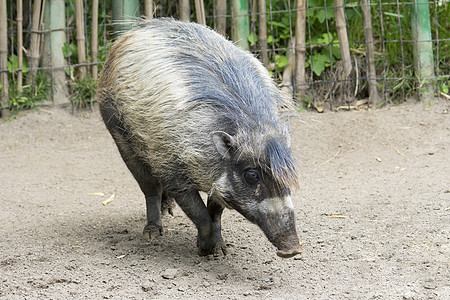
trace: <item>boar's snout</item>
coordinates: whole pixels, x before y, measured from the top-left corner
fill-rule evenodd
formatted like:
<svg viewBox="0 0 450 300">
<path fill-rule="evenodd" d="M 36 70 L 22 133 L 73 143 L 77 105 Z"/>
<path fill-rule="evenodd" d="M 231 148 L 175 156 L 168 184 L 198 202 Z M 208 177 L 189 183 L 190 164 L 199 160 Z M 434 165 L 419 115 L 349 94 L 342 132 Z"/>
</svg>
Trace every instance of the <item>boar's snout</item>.
<svg viewBox="0 0 450 300">
<path fill-rule="evenodd" d="M 294 234 L 292 234 L 287 237 L 281 237 L 281 239 L 278 245 L 276 245 L 278 249 L 276 253 L 279 257 L 285 258 L 289 258 L 302 253 L 302 249 L 300 244 L 296 233 L 294 231 Z"/>
<path fill-rule="evenodd" d="M 289 258 L 301 253 L 302 251 L 296 230 L 294 210 L 290 201 L 290 197 L 281 202 L 285 205 L 275 205 L 271 207 L 273 209 L 263 209 L 264 213 L 257 223 L 263 231 L 269 240 L 278 250 L 277 255 L 283 258 Z"/>
</svg>

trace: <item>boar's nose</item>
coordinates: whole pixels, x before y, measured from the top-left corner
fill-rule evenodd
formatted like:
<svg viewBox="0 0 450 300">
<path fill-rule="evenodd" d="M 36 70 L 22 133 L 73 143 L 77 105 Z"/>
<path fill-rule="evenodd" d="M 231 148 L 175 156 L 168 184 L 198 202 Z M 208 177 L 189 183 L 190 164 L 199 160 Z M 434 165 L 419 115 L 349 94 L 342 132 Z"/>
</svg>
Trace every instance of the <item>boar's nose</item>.
<svg viewBox="0 0 450 300">
<path fill-rule="evenodd" d="M 278 250 L 277 255 L 284 258 L 292 257 L 302 252 L 301 246 L 297 235 L 295 223 L 295 217 L 289 197 L 283 202 L 281 201 L 276 201 L 273 199 L 266 200 L 259 204 L 262 206 L 261 212 L 263 212 L 257 222 L 260 227 L 266 235 L 267 237 Z"/>
<path fill-rule="evenodd" d="M 287 235 L 282 235 L 277 237 L 276 240 L 275 245 L 278 249 L 276 253 L 279 257 L 285 258 L 289 258 L 302 253 L 302 249 L 298 239 L 298 237 L 295 231 L 293 232 L 288 232 Z"/>
<path fill-rule="evenodd" d="M 280 257 L 285 258 L 290 258 L 294 256 L 302 253 L 302 250 L 300 245 L 299 244 L 296 248 L 285 250 L 277 250 L 276 254 Z"/>
</svg>

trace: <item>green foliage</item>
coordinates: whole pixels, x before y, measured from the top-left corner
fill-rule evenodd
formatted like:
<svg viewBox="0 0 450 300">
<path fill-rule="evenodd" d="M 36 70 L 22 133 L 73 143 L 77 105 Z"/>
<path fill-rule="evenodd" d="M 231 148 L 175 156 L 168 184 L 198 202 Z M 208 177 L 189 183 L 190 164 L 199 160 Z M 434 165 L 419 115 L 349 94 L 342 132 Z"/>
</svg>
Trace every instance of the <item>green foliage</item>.
<svg viewBox="0 0 450 300">
<path fill-rule="evenodd" d="M 76 45 L 72 44 L 64 43 L 62 49 L 63 54 L 66 61 L 71 62 L 69 67 L 65 69 L 66 74 L 72 79 L 74 78 L 74 71 L 75 69 L 71 64 L 76 64 L 78 61 L 78 49 Z"/>
<path fill-rule="evenodd" d="M 9 102 L 9 108 L 12 112 L 16 112 L 21 110 L 26 109 L 34 108 L 38 102 L 42 102 L 49 98 L 49 93 L 51 86 L 51 81 L 47 74 L 46 75 L 44 71 L 40 70 L 36 73 L 33 84 L 31 85 L 24 86 L 22 93 L 19 93 L 16 85 L 10 85 L 9 93 L 10 97 Z"/>
<path fill-rule="evenodd" d="M 71 84 L 72 90 L 71 100 L 74 107 L 79 108 L 88 107 L 92 107 L 94 101 L 96 90 L 97 85 L 97 81 L 88 76 L 84 78 L 75 80 L 75 82 Z"/>
<path fill-rule="evenodd" d="M 337 59 L 341 58 L 336 31 L 327 32 L 325 23 L 328 22 L 329 28 L 334 28 L 334 0 L 309 0 L 308 5 L 309 9 L 307 12 L 307 23 L 311 27 L 306 37 L 306 44 L 307 50 L 305 62 L 307 67 L 312 66 L 315 75 L 320 76 L 325 69 L 333 65 Z M 267 2 L 267 11 L 272 11 L 267 22 L 267 27 L 269 34 L 267 42 L 269 49 L 276 49 L 275 53 L 271 53 L 270 61 L 275 63 L 277 72 L 282 72 L 288 64 L 288 60 L 287 53 L 289 49 L 289 40 L 294 36 L 295 12 L 291 9 L 295 8 L 295 1 L 291 0 L 273 0 Z M 254 32 L 248 38 L 251 46 L 256 44 L 258 37 Z M 291 10 L 290 14 L 285 12 Z"/>
<path fill-rule="evenodd" d="M 13 73 L 14 72 L 19 68 L 18 65 L 18 57 L 14 54 L 12 55 L 10 55 L 8 59 L 7 66 L 9 73 Z M 27 61 L 24 56 L 22 64 L 22 73 L 26 73 L 28 72 Z"/>
<path fill-rule="evenodd" d="M 255 46 L 258 39 L 258 37 L 255 32 L 252 32 L 248 37 L 248 41 L 251 47 Z"/>
</svg>

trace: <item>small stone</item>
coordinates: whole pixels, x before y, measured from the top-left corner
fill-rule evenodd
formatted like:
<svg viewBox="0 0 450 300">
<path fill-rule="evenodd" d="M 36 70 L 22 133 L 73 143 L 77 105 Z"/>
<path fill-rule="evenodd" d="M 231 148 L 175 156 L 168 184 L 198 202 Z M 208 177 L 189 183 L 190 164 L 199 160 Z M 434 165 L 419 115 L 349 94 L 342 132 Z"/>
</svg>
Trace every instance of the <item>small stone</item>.
<svg viewBox="0 0 450 300">
<path fill-rule="evenodd" d="M 165 279 L 172 279 L 176 278 L 177 273 L 178 271 L 177 269 L 173 269 L 169 268 L 170 269 L 166 269 L 162 274 L 162 277 Z"/>
<path fill-rule="evenodd" d="M 219 274 L 217 275 L 217 279 L 221 280 L 225 280 L 224 281 L 228 278 L 228 274 L 224 273 L 226 274 Z"/>
<path fill-rule="evenodd" d="M 407 291 L 402 294 L 402 298 L 405 300 L 412 300 L 416 299 L 416 294 L 412 291 Z"/>
<path fill-rule="evenodd" d="M 203 284 L 204 287 L 208 287 L 212 285 L 207 281 L 204 281 Z"/>
<path fill-rule="evenodd" d="M 263 284 L 259 286 L 258 289 L 259 290 L 270 290 L 272 287 L 270 285 L 266 284 Z"/>
<path fill-rule="evenodd" d="M 144 292 L 149 292 L 153 290 L 153 288 L 149 285 L 142 285 L 141 287 Z"/>
</svg>

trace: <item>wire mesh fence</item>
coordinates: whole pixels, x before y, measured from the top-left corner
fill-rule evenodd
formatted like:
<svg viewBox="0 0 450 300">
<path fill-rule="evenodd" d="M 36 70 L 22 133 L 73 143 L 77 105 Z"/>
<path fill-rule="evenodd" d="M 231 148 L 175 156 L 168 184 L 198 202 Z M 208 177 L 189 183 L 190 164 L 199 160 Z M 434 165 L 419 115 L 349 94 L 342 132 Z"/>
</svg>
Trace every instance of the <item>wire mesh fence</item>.
<svg viewBox="0 0 450 300">
<path fill-rule="evenodd" d="M 71 103 L 76 107 L 92 104 L 94 100 L 96 81 L 111 43 L 118 34 L 135 26 L 137 17 L 172 17 L 206 24 L 256 55 L 267 68 L 286 96 L 305 108 L 328 109 L 352 109 L 401 102 L 411 98 L 448 97 L 450 74 L 450 0 L 428 1 L 419 0 L 411 1 L 390 0 L 386 1 L 308 0 L 197 0 L 193 1 L 83 0 L 0 0 L 0 63 L 2 106 L 3 116 L 9 111 L 30 107 L 42 102 L 61 104 Z"/>
</svg>

